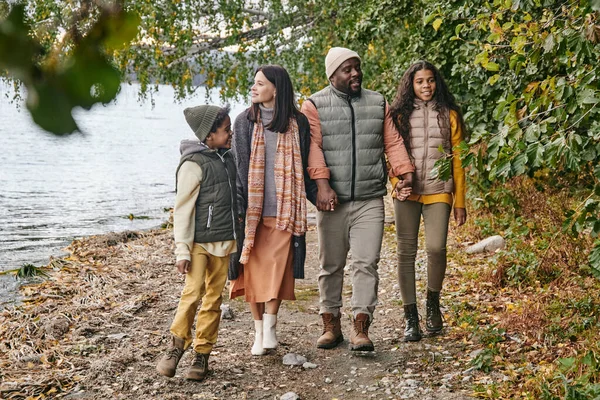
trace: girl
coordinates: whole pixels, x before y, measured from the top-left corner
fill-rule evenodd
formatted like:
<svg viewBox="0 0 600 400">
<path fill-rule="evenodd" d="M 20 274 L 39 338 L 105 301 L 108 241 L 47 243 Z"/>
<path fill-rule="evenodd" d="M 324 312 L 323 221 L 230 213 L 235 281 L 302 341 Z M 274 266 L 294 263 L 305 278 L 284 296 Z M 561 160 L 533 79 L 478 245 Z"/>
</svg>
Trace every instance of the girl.
<svg viewBox="0 0 600 400">
<path fill-rule="evenodd" d="M 252 355 L 264 355 L 267 349 L 275 349 L 277 345 L 276 328 L 278 311 L 282 300 L 295 300 L 294 289 L 294 277 L 303 278 L 303 268 L 305 252 L 306 210 L 307 193 L 312 200 L 316 188 L 306 190 L 305 184 L 311 184 L 306 172 L 310 135 L 308 120 L 298 110 L 295 104 L 291 80 L 285 69 L 274 64 L 257 68 L 251 92 L 252 106 L 237 117 L 234 126 L 234 138 L 232 146 L 237 163 L 238 171 L 237 179 L 240 222 L 245 224 L 245 229 L 238 237 L 238 252 L 230 267 L 230 299 L 242 295 L 249 303 L 255 326 L 255 339 L 251 351 Z"/>
<path fill-rule="evenodd" d="M 439 332 L 444 326 L 439 304 L 439 299 L 446 268 L 446 243 L 451 208 L 454 208 L 454 219 L 459 227 L 466 222 L 465 195 L 466 191 L 465 174 L 457 151 L 452 150 L 464 139 L 465 129 L 462 114 L 439 71 L 430 62 L 420 61 L 411 66 L 402 77 L 391 110 L 392 116 L 416 167 L 411 194 L 403 192 L 393 194 L 398 248 L 398 275 L 406 321 L 404 341 L 419 341 L 421 337 L 416 299 L 415 272 L 415 261 L 418 245 L 417 241 L 421 215 L 424 221 L 427 256 L 427 279 L 426 330 L 430 335 Z M 444 157 L 452 157 L 452 174 L 447 182 L 430 176 L 436 161 Z"/>
</svg>

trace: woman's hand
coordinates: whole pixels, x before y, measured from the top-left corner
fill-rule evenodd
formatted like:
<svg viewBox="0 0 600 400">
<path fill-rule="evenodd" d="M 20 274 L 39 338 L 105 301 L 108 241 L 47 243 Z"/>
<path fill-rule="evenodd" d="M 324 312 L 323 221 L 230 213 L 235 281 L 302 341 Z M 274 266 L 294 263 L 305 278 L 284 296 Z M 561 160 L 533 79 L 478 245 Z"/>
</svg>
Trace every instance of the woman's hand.
<svg viewBox="0 0 600 400">
<path fill-rule="evenodd" d="M 176 262 L 176 267 L 179 273 L 184 274 L 188 274 L 191 269 L 191 262 L 188 260 L 180 260 Z"/>
<path fill-rule="evenodd" d="M 327 179 L 318 179 L 317 182 L 318 189 L 317 194 L 317 202 L 316 206 L 319 211 L 334 211 L 335 207 L 339 204 L 336 192 L 331 188 Z"/>
<path fill-rule="evenodd" d="M 454 208 L 454 218 L 457 225 L 458 226 L 462 226 L 466 221 L 467 217 L 467 213 L 465 208 Z"/>
</svg>

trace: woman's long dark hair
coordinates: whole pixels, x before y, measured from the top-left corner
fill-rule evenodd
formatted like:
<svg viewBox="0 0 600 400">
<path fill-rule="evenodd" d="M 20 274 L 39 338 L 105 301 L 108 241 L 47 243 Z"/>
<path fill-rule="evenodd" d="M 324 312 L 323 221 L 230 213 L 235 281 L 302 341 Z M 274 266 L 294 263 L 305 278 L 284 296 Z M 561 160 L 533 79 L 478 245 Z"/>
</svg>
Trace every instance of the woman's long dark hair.
<svg viewBox="0 0 600 400">
<path fill-rule="evenodd" d="M 294 93 L 291 80 L 287 71 L 282 67 L 278 65 L 264 65 L 256 68 L 255 75 L 261 71 L 269 81 L 274 84 L 276 91 L 273 119 L 269 125 L 264 127 L 275 132 L 285 133 L 288 129 L 290 119 L 295 118 L 300 112 L 297 107 L 295 101 Z M 253 122 L 256 122 L 259 111 L 259 104 L 253 103 L 248 114 L 248 119 Z"/>
<path fill-rule="evenodd" d="M 424 70 L 428 70 L 432 72 L 436 83 L 436 87 L 433 99 L 435 103 L 435 108 L 439 113 L 438 118 L 442 115 L 449 115 L 449 111 L 455 111 L 458 117 L 458 121 L 465 138 L 469 137 L 468 136 L 461 109 L 456 103 L 454 96 L 451 94 L 446 83 L 438 69 L 432 64 L 426 61 L 418 61 L 409 67 L 407 71 L 403 74 L 398 87 L 396 96 L 390 108 L 391 115 L 398 130 L 403 139 L 409 155 L 411 154 L 410 137 L 410 125 L 409 118 L 414 109 L 414 103 L 416 96 L 414 92 L 413 83 L 414 77 L 417 71 Z M 442 129 L 450 126 L 449 120 L 439 124 Z"/>
</svg>

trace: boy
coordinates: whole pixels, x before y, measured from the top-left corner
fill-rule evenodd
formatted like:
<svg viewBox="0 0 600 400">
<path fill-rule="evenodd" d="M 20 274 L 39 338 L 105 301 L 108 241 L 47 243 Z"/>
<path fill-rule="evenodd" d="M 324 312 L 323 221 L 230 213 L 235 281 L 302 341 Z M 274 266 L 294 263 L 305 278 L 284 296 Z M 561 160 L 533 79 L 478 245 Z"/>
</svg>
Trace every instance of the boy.
<svg viewBox="0 0 600 400">
<path fill-rule="evenodd" d="M 216 342 L 221 313 L 222 291 L 226 282 L 230 254 L 236 251 L 235 230 L 235 217 L 237 213 L 235 186 L 236 169 L 234 159 L 229 149 L 231 144 L 231 121 L 228 115 L 229 107 L 221 108 L 210 104 L 184 109 L 185 118 L 199 140 L 183 140 L 180 149 L 182 155 L 176 174 L 176 198 L 174 210 L 174 227 L 176 267 L 179 272 L 187 275 L 175 317 L 170 328 L 172 335 L 172 345 L 157 365 L 157 371 L 164 376 L 174 377 L 178 362 L 186 349 L 193 343 L 194 359 L 185 376 L 188 380 L 202 381 L 208 373 L 208 359 L 213 346 Z M 192 341 L 191 329 L 200 300 L 202 304 L 197 319 L 195 337 Z"/>
</svg>

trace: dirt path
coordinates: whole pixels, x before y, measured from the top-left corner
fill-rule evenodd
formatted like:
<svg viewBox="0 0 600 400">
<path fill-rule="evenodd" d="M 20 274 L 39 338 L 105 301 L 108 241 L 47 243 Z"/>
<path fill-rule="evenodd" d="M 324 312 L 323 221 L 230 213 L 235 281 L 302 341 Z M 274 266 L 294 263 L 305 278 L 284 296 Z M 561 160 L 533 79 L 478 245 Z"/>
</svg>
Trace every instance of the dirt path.
<svg viewBox="0 0 600 400">
<path fill-rule="evenodd" d="M 234 320 L 222 320 L 218 343 L 210 359 L 211 374 L 204 383 L 187 382 L 182 376 L 191 358 L 189 350 L 184 356 L 177 374 L 172 380 L 155 373 L 155 364 L 169 341 L 168 328 L 175 310 L 183 281 L 175 272 L 172 262 L 172 231 L 164 231 L 91 237 L 73 243 L 68 263 L 45 283 L 23 289 L 28 301 L 22 307 L 6 309 L 0 315 L 0 398 L 13 399 L 60 398 L 71 399 L 276 399 L 288 392 L 294 392 L 302 399 L 468 399 L 472 382 L 465 356 L 466 344 L 452 337 L 452 328 L 446 329 L 444 335 L 425 339 L 415 345 L 400 342 L 404 326 L 395 273 L 396 256 L 393 225 L 386 229 L 380 265 L 380 304 L 370 333 L 377 349 L 373 354 L 359 355 L 348 350 L 346 341 L 334 350 L 318 350 L 314 344 L 321 332 L 316 278 L 318 273 L 316 233 L 313 228 L 308 234 L 307 279 L 297 281 L 297 301 L 285 302 L 280 313 L 278 329 L 280 347 L 269 355 L 256 357 L 250 355 L 252 340 L 252 319 L 246 304 L 239 300 L 225 302 L 234 311 Z M 313 369 L 283 366 L 282 359 L 287 352 L 302 355 L 318 366 Z M 347 271 L 343 302 L 348 306 L 351 289 Z M 423 254 L 419 251 L 418 273 L 424 277 Z M 349 338 L 350 320 L 343 318 L 343 334 Z M 423 281 L 419 280 L 419 296 L 423 295 Z M 450 262 L 449 276 L 452 280 L 453 268 Z"/>
</svg>

